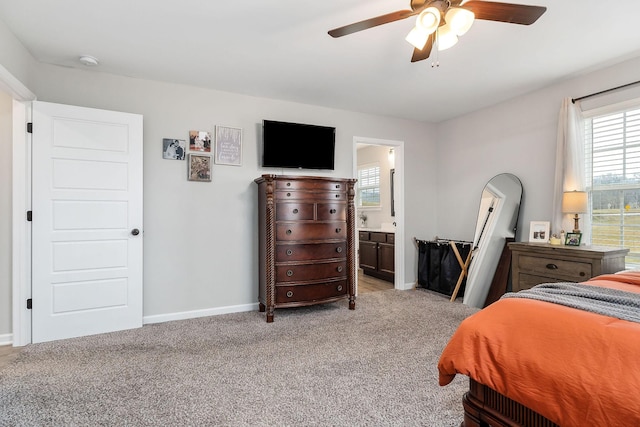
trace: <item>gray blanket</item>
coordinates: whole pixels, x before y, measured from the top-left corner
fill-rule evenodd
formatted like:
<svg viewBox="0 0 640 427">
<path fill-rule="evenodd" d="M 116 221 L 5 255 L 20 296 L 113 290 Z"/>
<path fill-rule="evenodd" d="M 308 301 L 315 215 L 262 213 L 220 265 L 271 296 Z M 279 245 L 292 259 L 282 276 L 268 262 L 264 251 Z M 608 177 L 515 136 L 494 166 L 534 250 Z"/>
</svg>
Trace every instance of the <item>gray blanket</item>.
<svg viewBox="0 0 640 427">
<path fill-rule="evenodd" d="M 500 298 L 525 298 L 554 303 L 599 314 L 624 320 L 640 323 L 640 294 L 613 289 L 574 283 L 548 283 L 535 286 L 531 289 L 507 293 Z"/>
</svg>

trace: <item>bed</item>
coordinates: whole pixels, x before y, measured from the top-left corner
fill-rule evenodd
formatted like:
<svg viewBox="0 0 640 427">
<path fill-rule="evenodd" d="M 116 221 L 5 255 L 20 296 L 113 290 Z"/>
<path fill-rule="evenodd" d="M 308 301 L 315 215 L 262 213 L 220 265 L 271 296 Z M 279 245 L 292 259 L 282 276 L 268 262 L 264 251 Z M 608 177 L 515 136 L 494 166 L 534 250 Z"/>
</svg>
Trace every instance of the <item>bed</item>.
<svg viewBox="0 0 640 427">
<path fill-rule="evenodd" d="M 540 427 L 563 426 L 640 426 L 640 325 L 637 321 L 614 317 L 565 305 L 510 294 L 464 320 L 451 338 L 441 355 L 438 365 L 440 385 L 446 386 L 458 373 L 469 377 L 470 388 L 463 398 L 464 427 L 489 426 L 516 426 L 520 425 Z M 640 271 L 626 271 L 621 273 L 602 275 L 580 284 L 584 289 L 605 292 L 609 289 L 618 289 L 635 302 L 640 301 Z M 630 314 L 640 316 L 637 304 Z"/>
</svg>

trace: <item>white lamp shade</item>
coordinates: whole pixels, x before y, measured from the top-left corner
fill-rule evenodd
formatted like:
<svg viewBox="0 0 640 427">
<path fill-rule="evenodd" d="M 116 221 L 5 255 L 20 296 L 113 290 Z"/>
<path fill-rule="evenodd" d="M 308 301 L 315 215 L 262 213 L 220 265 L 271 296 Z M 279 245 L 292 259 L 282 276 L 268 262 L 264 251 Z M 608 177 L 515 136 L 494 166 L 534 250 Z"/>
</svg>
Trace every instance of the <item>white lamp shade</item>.
<svg viewBox="0 0 640 427">
<path fill-rule="evenodd" d="M 460 8 L 450 8 L 446 13 L 445 17 L 446 23 L 450 26 L 452 31 L 459 36 L 464 35 L 471 27 L 474 21 L 475 17 L 474 13 L 466 9 Z"/>
<path fill-rule="evenodd" d="M 428 7 L 419 14 L 416 20 L 416 26 L 421 28 L 427 32 L 427 34 L 431 34 L 437 30 L 440 23 L 441 17 L 440 10 L 434 7 Z"/>
<path fill-rule="evenodd" d="M 438 50 L 441 51 L 449 48 L 453 46 L 458 42 L 458 37 L 451 29 L 448 23 L 438 29 L 437 36 L 437 40 Z"/>
<path fill-rule="evenodd" d="M 405 39 L 417 49 L 422 50 L 426 43 L 430 34 L 420 27 L 416 25 L 410 32 Z"/>
<path fill-rule="evenodd" d="M 563 196 L 562 205 L 562 209 L 563 213 L 570 213 L 575 214 L 580 213 L 584 213 L 588 212 L 588 196 L 586 192 L 582 191 L 572 191 L 568 192 L 564 192 Z"/>
</svg>

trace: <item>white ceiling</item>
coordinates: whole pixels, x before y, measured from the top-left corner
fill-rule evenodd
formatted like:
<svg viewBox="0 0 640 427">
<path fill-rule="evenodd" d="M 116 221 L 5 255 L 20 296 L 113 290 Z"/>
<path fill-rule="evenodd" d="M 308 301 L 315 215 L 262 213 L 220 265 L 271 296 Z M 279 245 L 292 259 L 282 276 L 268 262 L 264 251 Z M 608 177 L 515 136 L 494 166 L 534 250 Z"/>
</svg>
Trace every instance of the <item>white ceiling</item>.
<svg viewBox="0 0 640 427">
<path fill-rule="evenodd" d="M 0 0 L 0 17 L 38 61 L 65 66 L 86 68 L 78 62 L 79 55 L 88 54 L 98 58 L 101 64 L 93 70 L 134 77 L 185 84 L 231 92 L 436 123 L 548 85 L 585 70 L 607 66 L 625 59 L 640 56 L 640 1 L 622 0 L 605 3 L 593 0 L 510 0 L 514 3 L 547 6 L 547 12 L 531 27 L 478 20 L 456 46 L 438 54 L 439 67 L 431 67 L 434 57 L 415 63 L 410 62 L 413 48 L 404 39 L 416 20 L 410 18 L 335 39 L 326 34 L 330 29 L 409 7 L 410 0 L 269 0 L 247 2 L 236 0 Z"/>
</svg>

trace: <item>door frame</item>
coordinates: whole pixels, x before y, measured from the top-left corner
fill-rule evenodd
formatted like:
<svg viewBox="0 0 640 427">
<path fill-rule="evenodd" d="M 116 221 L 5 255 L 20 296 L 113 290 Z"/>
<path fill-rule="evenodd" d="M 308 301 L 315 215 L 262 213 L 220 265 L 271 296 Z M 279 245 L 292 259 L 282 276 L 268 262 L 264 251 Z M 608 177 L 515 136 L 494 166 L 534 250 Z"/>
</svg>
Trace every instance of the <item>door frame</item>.
<svg viewBox="0 0 640 427">
<path fill-rule="evenodd" d="M 23 346 L 31 342 L 31 317 L 30 312 L 26 307 L 26 300 L 31 297 L 30 278 L 31 264 L 30 258 L 31 246 L 31 228 L 30 223 L 26 221 L 26 213 L 31 207 L 30 163 L 31 155 L 31 139 L 26 130 L 26 125 L 31 119 L 30 102 L 36 100 L 36 95 L 14 76 L 4 67 L 0 64 L 0 89 L 8 93 L 13 99 L 12 122 L 12 226 L 12 340 L 13 346 Z"/>
<path fill-rule="evenodd" d="M 395 190 L 394 194 L 396 231 L 395 232 L 395 241 L 394 262 L 395 266 L 394 283 L 394 289 L 403 290 L 413 289 L 414 283 L 405 284 L 405 236 L 404 225 L 405 209 L 404 196 L 405 192 L 404 187 L 404 141 L 355 136 L 353 138 L 353 169 L 352 176 L 357 179 L 357 144 L 364 144 L 380 146 L 393 147 L 395 156 L 394 163 L 395 171 L 394 182 Z M 356 257 L 356 272 L 358 267 Z"/>
</svg>

